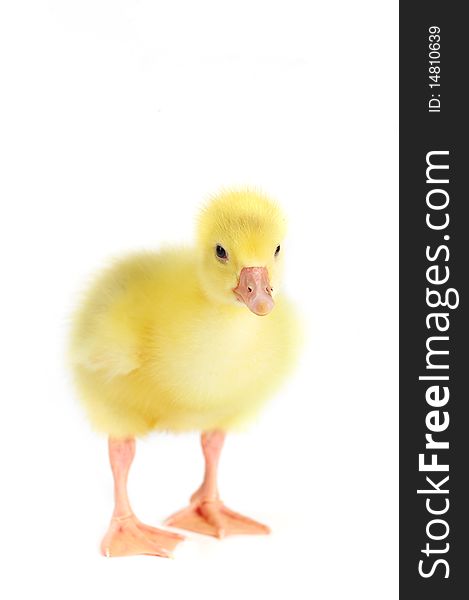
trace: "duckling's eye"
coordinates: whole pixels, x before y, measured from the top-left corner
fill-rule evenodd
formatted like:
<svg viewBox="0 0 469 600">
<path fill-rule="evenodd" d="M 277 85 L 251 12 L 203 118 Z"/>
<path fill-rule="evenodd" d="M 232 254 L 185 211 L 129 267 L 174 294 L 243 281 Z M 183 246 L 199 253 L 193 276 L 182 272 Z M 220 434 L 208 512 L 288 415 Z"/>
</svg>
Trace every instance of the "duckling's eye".
<svg viewBox="0 0 469 600">
<path fill-rule="evenodd" d="M 279 254 L 280 250 L 280 245 L 278 245 L 275 251 L 275 256 L 277 256 Z"/>
<path fill-rule="evenodd" d="M 217 245 L 216 248 L 216 254 L 218 258 L 225 261 L 228 259 L 228 255 L 226 251 L 221 245 Z"/>
</svg>

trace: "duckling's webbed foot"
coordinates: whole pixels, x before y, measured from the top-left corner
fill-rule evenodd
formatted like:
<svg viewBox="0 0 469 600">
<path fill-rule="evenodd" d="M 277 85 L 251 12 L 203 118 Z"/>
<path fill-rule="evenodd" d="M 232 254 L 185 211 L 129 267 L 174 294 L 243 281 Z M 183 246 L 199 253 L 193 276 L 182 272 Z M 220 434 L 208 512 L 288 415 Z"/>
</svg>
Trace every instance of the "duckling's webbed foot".
<svg viewBox="0 0 469 600">
<path fill-rule="evenodd" d="M 241 534 L 268 534 L 270 531 L 269 527 L 233 511 L 225 506 L 219 498 L 217 487 L 217 469 L 220 455 L 224 440 L 224 433 L 219 431 L 202 434 L 202 445 L 205 461 L 205 476 L 202 485 L 192 496 L 188 507 L 169 517 L 166 524 L 174 527 L 220 538 L 230 535 Z"/>
<path fill-rule="evenodd" d="M 114 513 L 107 531 L 101 543 L 101 553 L 108 557 L 136 555 L 140 554 L 165 557 L 171 557 L 171 552 L 179 542 L 183 540 L 183 536 L 170 532 L 161 530 L 141 523 L 133 513 L 131 509 L 127 494 L 127 482 L 128 472 L 135 453 L 135 441 L 131 438 L 121 440 L 109 439 L 109 453 L 111 466 L 114 478 L 115 504 Z"/>
<path fill-rule="evenodd" d="M 183 538 L 174 533 L 157 529 L 146 525 L 142 523 L 132 514 L 122 517 L 113 517 L 109 526 L 108 530 L 101 543 L 101 550 L 102 554 L 108 557 L 139 555 L 148 555 L 166 557 L 172 557 L 172 551 Z"/>
<path fill-rule="evenodd" d="M 205 500 L 201 500 L 191 504 L 190 506 L 170 517 L 164 524 L 174 527 L 220 538 L 230 535 L 243 534 L 266 534 L 270 533 L 269 527 L 245 516 L 235 512 L 225 506 L 221 501 Z"/>
</svg>

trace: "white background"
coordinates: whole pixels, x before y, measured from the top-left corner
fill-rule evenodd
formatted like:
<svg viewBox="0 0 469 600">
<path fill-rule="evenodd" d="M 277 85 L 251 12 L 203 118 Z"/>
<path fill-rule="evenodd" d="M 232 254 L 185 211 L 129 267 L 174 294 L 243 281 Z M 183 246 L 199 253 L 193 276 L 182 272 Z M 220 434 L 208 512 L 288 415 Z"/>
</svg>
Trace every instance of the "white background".
<svg viewBox="0 0 469 600">
<path fill-rule="evenodd" d="M 95 0 L 8 2 L 0 7 L 1 366 L 1 596 L 5 598 L 244 598 L 389 599 L 397 596 L 397 3 L 368 1 L 111 1 Z M 230 437 L 221 462 L 221 491 L 227 505 L 270 523 L 274 532 L 270 537 L 217 540 L 193 536 L 177 549 L 174 561 L 148 557 L 105 560 L 97 550 L 112 509 L 112 486 L 105 439 L 92 433 L 75 398 L 63 363 L 68 316 L 90 274 L 112 256 L 129 250 L 191 239 L 194 214 L 207 196 L 223 185 L 259 185 L 282 203 L 290 219 L 286 288 L 306 316 L 308 344 L 296 374 L 247 432 Z M 197 435 L 154 435 L 139 443 L 130 481 L 130 493 L 137 515 L 154 526 L 185 502 L 200 481 L 202 464 Z"/>
</svg>

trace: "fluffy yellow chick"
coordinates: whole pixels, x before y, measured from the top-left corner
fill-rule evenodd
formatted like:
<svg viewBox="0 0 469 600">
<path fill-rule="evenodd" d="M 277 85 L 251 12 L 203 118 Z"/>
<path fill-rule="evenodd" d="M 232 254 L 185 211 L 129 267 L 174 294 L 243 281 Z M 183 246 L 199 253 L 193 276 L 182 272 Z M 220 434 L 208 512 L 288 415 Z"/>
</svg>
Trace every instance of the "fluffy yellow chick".
<svg viewBox="0 0 469 600">
<path fill-rule="evenodd" d="M 202 431 L 202 447 L 206 464 L 204 482 L 192 497 L 189 507 L 170 518 L 167 524 L 220 537 L 233 533 L 268 533 L 268 528 L 227 508 L 219 499 L 216 480 L 217 465 L 226 431 L 238 428 L 255 415 L 265 401 L 278 387 L 293 364 L 298 342 L 298 328 L 293 308 L 280 291 L 285 220 L 278 206 L 262 194 L 249 190 L 222 192 L 204 208 L 199 217 L 195 246 L 133 255 L 116 263 L 98 277 L 76 314 L 71 339 L 71 360 L 78 390 L 94 428 L 109 435 L 109 453 L 115 484 L 115 507 L 112 521 L 100 547 L 107 556 L 142 554 L 166 556 L 183 537 L 142 524 L 131 511 L 126 488 L 127 475 L 135 452 L 135 438 L 153 430 Z"/>
</svg>

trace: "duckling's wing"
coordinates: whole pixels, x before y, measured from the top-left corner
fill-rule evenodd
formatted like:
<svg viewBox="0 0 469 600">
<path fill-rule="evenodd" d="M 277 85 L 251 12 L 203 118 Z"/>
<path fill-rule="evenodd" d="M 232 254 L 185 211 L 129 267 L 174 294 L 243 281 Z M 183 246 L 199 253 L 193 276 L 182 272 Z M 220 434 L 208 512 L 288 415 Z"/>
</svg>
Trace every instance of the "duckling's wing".
<svg viewBox="0 0 469 600">
<path fill-rule="evenodd" d="M 92 371 L 99 371 L 104 377 L 111 378 L 128 374 L 142 366 L 148 353 L 150 333 L 154 328 L 154 317 L 161 293 L 167 286 L 160 282 L 165 269 L 174 278 L 175 260 L 167 260 L 167 255 L 146 253 L 137 253 L 115 263 L 106 271 L 99 276 L 88 292 L 75 317 L 72 336 L 71 357 L 73 362 Z"/>
<path fill-rule="evenodd" d="M 72 363 L 93 371 L 100 371 L 107 379 L 128 374 L 141 366 L 148 322 L 147 315 L 148 302 L 142 285 L 131 285 L 139 280 L 124 262 L 98 280 L 90 291 L 75 316 L 73 327 L 70 351 Z M 131 290 L 135 287 L 141 291 L 137 294 Z"/>
<path fill-rule="evenodd" d="M 108 313 L 95 320 L 92 327 L 85 327 L 78 331 L 72 344 L 72 362 L 91 371 L 100 372 L 108 379 L 127 374 L 141 367 L 141 341 L 135 331 L 129 326 L 131 324 Z"/>
</svg>

